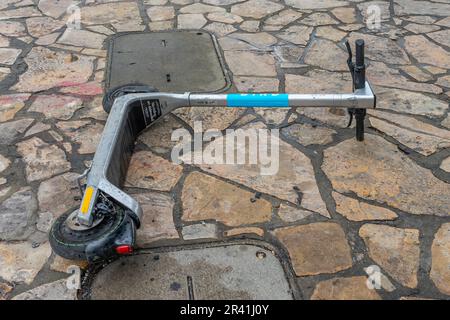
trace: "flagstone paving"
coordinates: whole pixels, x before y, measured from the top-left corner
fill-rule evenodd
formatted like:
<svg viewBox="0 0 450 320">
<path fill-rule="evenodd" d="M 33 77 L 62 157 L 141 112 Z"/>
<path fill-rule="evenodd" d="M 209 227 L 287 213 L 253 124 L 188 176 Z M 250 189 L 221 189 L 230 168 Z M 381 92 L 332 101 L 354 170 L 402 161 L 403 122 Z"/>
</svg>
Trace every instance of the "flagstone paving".
<svg viewBox="0 0 450 320">
<path fill-rule="evenodd" d="M 144 216 L 138 235 L 138 246 L 160 246 L 241 238 L 262 240 L 278 247 L 289 264 L 305 299 L 406 299 L 417 298 L 450 299 L 450 0 L 382 0 L 378 1 L 332 0 L 132 0 L 124 1 L 84 0 L 74 7 L 71 0 L 8 1 L 0 2 L 0 299 L 76 299 L 76 293 L 66 288 L 63 280 L 44 283 L 42 279 L 61 279 L 69 265 L 87 266 L 83 262 L 66 260 L 51 253 L 47 234 L 54 219 L 78 206 L 80 198 L 75 179 L 91 162 L 107 116 L 101 108 L 107 37 L 120 32 L 201 29 L 216 34 L 233 81 L 233 90 L 255 92 L 321 93 L 351 91 L 351 79 L 347 69 L 344 41 L 362 38 L 366 41 L 367 74 L 377 94 L 378 109 L 369 111 L 366 140 L 361 143 L 356 142 L 345 111 L 326 108 L 284 110 L 262 109 L 187 108 L 179 110 L 140 135 L 125 184 L 143 206 Z M 175 143 L 170 139 L 173 129 L 193 127 L 197 120 L 203 121 L 203 129 L 252 128 L 280 128 L 280 169 L 274 176 L 260 175 L 260 167 L 255 165 L 189 164 L 185 155 L 181 164 L 172 164 L 170 154 Z M 370 289 L 367 285 L 367 274 L 375 265 L 381 269 L 381 287 Z M 380 29 L 368 29 L 371 5 L 378 5 L 381 15 Z M 75 23 L 70 14 L 81 17 L 80 29 L 67 28 Z M 219 147 L 224 138 L 216 138 L 209 147 Z"/>
</svg>

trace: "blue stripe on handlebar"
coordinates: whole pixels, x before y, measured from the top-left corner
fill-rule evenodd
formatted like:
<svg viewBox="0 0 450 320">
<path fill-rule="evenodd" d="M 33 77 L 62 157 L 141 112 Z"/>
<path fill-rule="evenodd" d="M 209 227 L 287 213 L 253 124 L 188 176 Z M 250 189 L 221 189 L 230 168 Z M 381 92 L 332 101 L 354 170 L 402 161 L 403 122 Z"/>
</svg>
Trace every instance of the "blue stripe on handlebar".
<svg viewBox="0 0 450 320">
<path fill-rule="evenodd" d="M 230 107 L 289 107 L 288 100 L 288 94 L 227 94 L 227 106 Z"/>
</svg>

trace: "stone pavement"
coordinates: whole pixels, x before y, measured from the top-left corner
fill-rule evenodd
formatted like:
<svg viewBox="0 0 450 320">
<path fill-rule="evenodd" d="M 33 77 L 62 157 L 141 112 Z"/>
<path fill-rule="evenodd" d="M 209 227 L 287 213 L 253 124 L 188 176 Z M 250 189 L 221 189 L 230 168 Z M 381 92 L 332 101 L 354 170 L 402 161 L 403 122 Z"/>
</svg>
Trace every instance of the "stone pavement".
<svg viewBox="0 0 450 320">
<path fill-rule="evenodd" d="M 7 299 L 32 288 L 17 298 L 75 298 L 74 293 L 62 285 L 63 272 L 73 263 L 53 255 L 46 236 L 55 217 L 78 206 L 79 196 L 74 178 L 89 165 L 106 119 L 101 103 L 106 51 L 103 43 L 110 34 L 126 31 L 185 29 L 204 29 L 217 35 L 236 90 L 292 93 L 350 91 L 350 78 L 345 62 L 344 39 L 365 38 L 369 62 L 368 75 L 378 95 L 378 109 L 370 112 L 365 143 L 356 143 L 351 129 L 345 128 L 347 119 L 344 111 L 317 108 L 289 110 L 256 109 L 181 109 L 141 136 L 128 173 L 127 186 L 141 203 L 145 213 L 139 240 L 140 246 L 154 246 L 237 237 L 260 239 L 278 246 L 290 260 L 300 289 L 307 299 L 450 299 L 450 122 L 449 107 L 450 83 L 450 0 L 396 0 L 385 1 L 293 0 L 276 1 L 260 0 L 143 0 L 129 1 L 81 0 L 81 30 L 65 28 L 70 11 L 71 0 L 0 0 L 0 299 Z M 281 128 L 280 171 L 275 176 L 260 176 L 254 167 L 243 165 L 175 165 L 170 162 L 171 129 L 192 126 L 194 120 L 203 120 L 203 130 L 211 128 L 264 127 Z M 370 290 L 366 285 L 367 267 L 378 265 L 382 273 L 380 290 Z M 370 5 L 376 5 L 381 15 L 381 27 L 371 31 L 365 24 L 371 20 Z"/>
</svg>

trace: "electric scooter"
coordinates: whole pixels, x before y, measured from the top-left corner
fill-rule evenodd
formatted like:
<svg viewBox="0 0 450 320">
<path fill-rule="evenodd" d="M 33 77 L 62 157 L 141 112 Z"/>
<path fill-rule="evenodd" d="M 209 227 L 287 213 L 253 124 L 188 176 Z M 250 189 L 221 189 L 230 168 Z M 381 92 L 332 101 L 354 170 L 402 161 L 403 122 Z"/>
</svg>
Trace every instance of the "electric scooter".
<svg viewBox="0 0 450 320">
<path fill-rule="evenodd" d="M 350 116 L 349 127 L 354 116 L 356 120 L 356 141 L 364 141 L 364 120 L 367 109 L 376 107 L 376 97 L 370 85 L 365 79 L 364 40 L 357 40 L 355 44 L 356 51 L 355 64 L 352 60 L 352 52 L 348 41 L 346 45 L 349 56 L 347 62 L 353 81 L 353 93 L 307 94 L 270 94 L 252 93 L 212 94 L 190 93 L 179 94 L 158 92 L 152 87 L 136 85 L 122 86 L 107 93 L 103 100 L 103 107 L 109 115 L 91 166 L 79 179 L 79 185 L 83 195 L 79 209 L 62 215 L 56 219 L 50 231 L 49 237 L 51 246 L 54 252 L 62 257 L 74 260 L 87 260 L 91 262 L 111 259 L 118 256 L 132 253 L 135 245 L 136 231 L 140 226 L 142 217 L 142 209 L 137 201 L 121 189 L 127 170 L 137 136 L 145 129 L 177 108 L 194 106 L 199 107 L 275 107 L 283 108 L 296 107 L 324 107 L 347 108 Z M 87 179 L 85 185 L 80 184 L 83 178 Z"/>
</svg>

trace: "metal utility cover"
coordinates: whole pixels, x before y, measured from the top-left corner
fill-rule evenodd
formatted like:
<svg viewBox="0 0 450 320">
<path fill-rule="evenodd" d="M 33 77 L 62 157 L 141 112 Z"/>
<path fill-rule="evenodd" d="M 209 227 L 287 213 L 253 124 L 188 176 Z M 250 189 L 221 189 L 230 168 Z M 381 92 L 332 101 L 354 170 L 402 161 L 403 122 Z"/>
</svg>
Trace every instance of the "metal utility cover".
<svg viewBox="0 0 450 320">
<path fill-rule="evenodd" d="M 293 294 L 282 265 L 276 256 L 270 251 L 255 245 L 243 245 L 239 244 L 205 248 L 189 249 L 168 252 L 139 254 L 134 256 L 122 258 L 105 267 L 95 277 L 90 288 L 90 299 L 187 299 L 191 300 L 218 299 L 293 299 Z"/>
<path fill-rule="evenodd" d="M 116 35 L 110 39 L 108 54 L 108 64 L 106 76 L 106 90 L 122 85 L 137 83 L 151 86 L 161 91 L 178 93 L 191 92 L 217 92 L 227 89 L 230 83 L 227 76 L 217 47 L 215 38 L 209 33 L 202 31 L 175 31 L 171 32 L 136 32 Z"/>
</svg>

